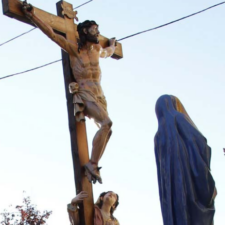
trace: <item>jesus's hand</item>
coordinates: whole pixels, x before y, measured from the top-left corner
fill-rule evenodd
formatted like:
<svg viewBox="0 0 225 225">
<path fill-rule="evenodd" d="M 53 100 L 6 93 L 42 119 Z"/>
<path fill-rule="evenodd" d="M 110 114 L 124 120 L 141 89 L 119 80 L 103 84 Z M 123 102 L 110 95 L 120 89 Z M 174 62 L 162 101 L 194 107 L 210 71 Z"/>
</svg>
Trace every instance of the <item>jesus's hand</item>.
<svg viewBox="0 0 225 225">
<path fill-rule="evenodd" d="M 117 46 L 116 38 L 111 38 L 109 41 L 109 45 L 112 46 Z"/>
<path fill-rule="evenodd" d="M 32 5 L 30 4 L 26 4 L 28 3 L 24 1 L 22 6 L 22 10 L 28 19 L 31 19 L 32 18 L 34 14 L 34 10 Z"/>
</svg>

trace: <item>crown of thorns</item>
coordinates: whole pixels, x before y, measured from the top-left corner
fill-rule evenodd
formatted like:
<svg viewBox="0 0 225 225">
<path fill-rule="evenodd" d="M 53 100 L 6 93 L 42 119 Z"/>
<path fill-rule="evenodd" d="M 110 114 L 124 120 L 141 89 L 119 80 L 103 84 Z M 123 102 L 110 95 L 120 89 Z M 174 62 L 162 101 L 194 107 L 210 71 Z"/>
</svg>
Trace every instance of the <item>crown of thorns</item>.
<svg viewBox="0 0 225 225">
<path fill-rule="evenodd" d="M 84 28 L 88 28 L 92 26 L 93 25 L 97 25 L 98 27 L 98 25 L 95 21 L 91 20 L 92 21 L 89 20 L 84 21 L 83 23 L 79 23 L 77 27 L 77 31 L 79 32 Z"/>
</svg>

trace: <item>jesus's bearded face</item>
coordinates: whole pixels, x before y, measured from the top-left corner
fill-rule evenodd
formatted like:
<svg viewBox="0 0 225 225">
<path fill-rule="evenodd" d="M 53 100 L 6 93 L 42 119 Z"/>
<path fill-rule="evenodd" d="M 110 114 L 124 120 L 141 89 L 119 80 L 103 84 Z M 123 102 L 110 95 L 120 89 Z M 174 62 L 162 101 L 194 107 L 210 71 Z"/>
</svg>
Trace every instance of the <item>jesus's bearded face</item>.
<svg viewBox="0 0 225 225">
<path fill-rule="evenodd" d="M 98 29 L 98 26 L 97 25 L 93 25 L 87 29 L 86 30 L 86 39 L 88 42 L 92 42 L 98 44 L 99 42 L 98 38 L 100 33 Z"/>
</svg>

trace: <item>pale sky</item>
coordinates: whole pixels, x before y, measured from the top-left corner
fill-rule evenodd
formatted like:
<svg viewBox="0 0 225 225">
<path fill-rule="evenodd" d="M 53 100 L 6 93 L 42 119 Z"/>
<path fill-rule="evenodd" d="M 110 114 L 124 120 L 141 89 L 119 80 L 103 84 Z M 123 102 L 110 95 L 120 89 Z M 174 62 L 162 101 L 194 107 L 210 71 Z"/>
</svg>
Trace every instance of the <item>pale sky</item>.
<svg viewBox="0 0 225 225">
<path fill-rule="evenodd" d="M 112 190 L 120 195 L 120 204 L 115 214 L 121 225 L 153 224 L 163 225 L 160 207 L 153 138 L 157 130 L 157 121 L 154 110 L 156 101 L 162 94 L 173 94 L 180 99 L 193 121 L 206 138 L 212 149 L 211 169 L 218 191 L 216 202 L 215 224 L 221 225 L 224 221 L 225 183 L 224 175 L 225 167 L 225 157 L 223 153 L 225 132 L 224 126 L 225 66 L 225 33 L 224 29 L 225 13 L 225 4 L 204 13 L 158 30 L 147 33 L 122 41 L 124 58 L 118 61 L 110 58 L 101 60 L 102 78 L 102 86 L 108 102 L 108 111 L 113 123 L 113 134 L 101 161 L 103 184 L 94 184 L 94 193 L 95 201 L 101 192 Z M 49 225 L 69 224 L 66 206 L 75 195 L 75 191 L 67 116 L 67 112 L 62 67 L 61 62 L 35 71 L 0 81 L 0 147 L 1 151 L 0 164 L 0 213 L 11 204 L 16 205 L 22 202 L 22 193 L 24 189 L 39 209 L 53 210 L 53 214 L 48 221 Z M 88 19 L 95 20 L 99 25 L 100 32 L 105 36 L 119 39 L 128 35 L 166 23 L 220 2 L 213 0 L 191 0 L 185 1 L 171 0 L 146 1 L 95 0 L 77 11 L 80 22 Z M 36 30 L 0 48 L 1 71 L 0 77 L 32 68 L 61 58 L 61 51 L 59 47 L 39 31 Z M 32 28 L 28 25 L 7 17 L 0 14 L 1 39 L 1 43 Z M 33 5 L 46 11 L 56 14 L 55 2 L 51 0 L 32 0 Z M 97 129 L 93 121 L 87 120 L 89 150 L 91 150 L 92 139 Z M 74 7 L 83 3 L 83 0 L 71 1 Z"/>
</svg>

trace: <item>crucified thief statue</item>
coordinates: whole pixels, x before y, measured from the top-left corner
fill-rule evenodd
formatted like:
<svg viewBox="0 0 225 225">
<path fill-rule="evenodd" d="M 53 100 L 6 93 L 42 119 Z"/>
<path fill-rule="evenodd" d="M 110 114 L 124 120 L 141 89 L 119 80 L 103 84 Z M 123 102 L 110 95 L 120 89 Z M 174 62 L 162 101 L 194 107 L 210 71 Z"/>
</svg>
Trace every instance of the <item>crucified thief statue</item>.
<svg viewBox="0 0 225 225">
<path fill-rule="evenodd" d="M 89 181 L 102 183 L 102 181 L 99 170 L 98 163 L 106 147 L 108 141 L 112 133 L 111 128 L 112 122 L 108 115 L 107 109 L 107 105 L 103 91 L 100 85 L 101 77 L 101 70 L 99 64 L 99 57 L 104 58 L 109 57 L 114 53 L 116 41 L 115 38 L 109 40 L 109 47 L 102 48 L 98 41 L 98 37 L 100 33 L 98 29 L 98 24 L 94 21 L 87 20 L 82 23 L 78 24 L 77 29 L 79 36 L 78 44 L 67 40 L 62 36 L 55 33 L 51 27 L 36 16 L 32 6 L 24 1 L 23 6 L 23 11 L 27 18 L 31 20 L 40 30 L 69 54 L 71 67 L 73 75 L 76 81 L 69 85 L 70 93 L 74 95 L 73 99 L 75 116 L 77 121 L 84 121 L 86 116 L 94 119 L 99 126 L 99 129 L 93 140 L 93 146 L 90 161 L 85 166 L 86 174 Z"/>
</svg>

